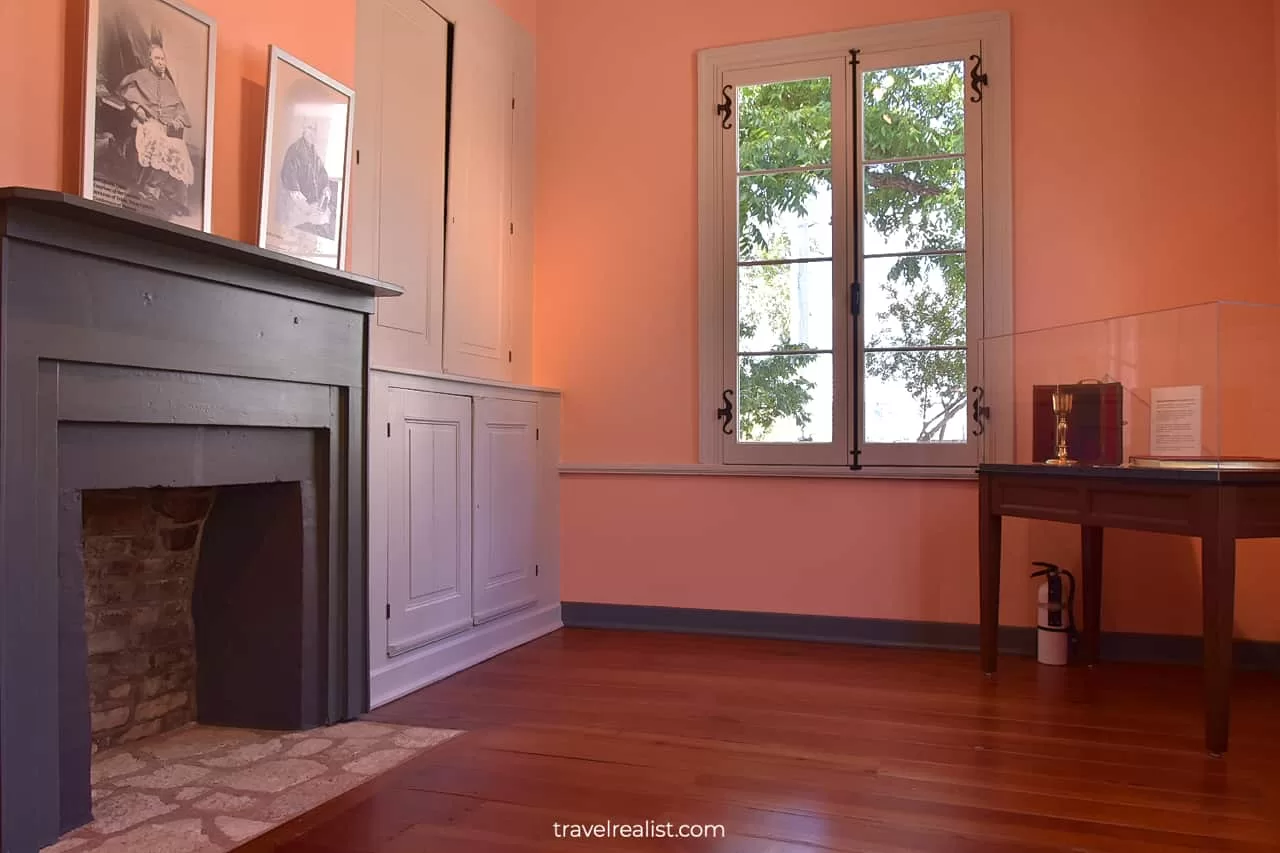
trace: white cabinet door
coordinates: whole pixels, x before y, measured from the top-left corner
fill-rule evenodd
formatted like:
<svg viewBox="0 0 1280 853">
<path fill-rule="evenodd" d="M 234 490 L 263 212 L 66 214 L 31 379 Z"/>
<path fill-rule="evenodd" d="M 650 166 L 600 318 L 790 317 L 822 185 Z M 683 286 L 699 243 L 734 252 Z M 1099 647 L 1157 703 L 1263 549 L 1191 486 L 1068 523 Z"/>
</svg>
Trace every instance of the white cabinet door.
<svg viewBox="0 0 1280 853">
<path fill-rule="evenodd" d="M 472 592 L 471 573 L 472 414 L 470 397 L 392 388 L 390 404 L 392 440 L 388 476 L 389 547 L 388 552 L 388 656 L 396 656 L 472 626 Z"/>
<path fill-rule="evenodd" d="M 509 207 L 512 224 L 508 241 L 507 285 L 505 310 L 509 329 L 509 346 L 513 354 L 511 381 L 526 384 L 532 382 L 533 248 L 534 243 L 535 123 L 535 50 L 533 38 L 512 21 L 514 109 L 513 113 L 510 191 Z"/>
<path fill-rule="evenodd" d="M 357 24 L 357 56 L 356 163 L 352 185 L 352 270 L 403 287 L 402 296 L 379 299 L 371 337 L 371 362 L 376 365 L 433 371 L 441 369 L 443 325 L 447 87 L 449 67 L 449 23 L 420 0 L 359 0 Z"/>
<path fill-rule="evenodd" d="M 475 501 L 473 571 L 473 618 L 477 625 L 533 603 L 537 600 L 535 578 L 537 498 L 537 404 L 532 402 L 479 398 L 475 402 Z"/>
<path fill-rule="evenodd" d="M 479 19 L 458 21 L 455 26 L 447 241 L 443 370 L 447 373 L 501 380 L 511 378 L 513 357 L 509 341 L 507 265 L 513 226 L 510 214 L 511 157 L 513 126 L 513 75 L 507 33 L 499 16 L 492 22 Z"/>
</svg>

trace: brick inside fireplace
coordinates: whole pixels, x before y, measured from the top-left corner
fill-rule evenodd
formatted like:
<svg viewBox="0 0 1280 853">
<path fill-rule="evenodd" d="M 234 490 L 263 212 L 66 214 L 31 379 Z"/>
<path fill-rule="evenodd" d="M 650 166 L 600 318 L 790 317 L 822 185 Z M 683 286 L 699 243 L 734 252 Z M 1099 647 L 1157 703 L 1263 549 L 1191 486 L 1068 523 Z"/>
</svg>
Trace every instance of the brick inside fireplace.
<svg viewBox="0 0 1280 853">
<path fill-rule="evenodd" d="M 82 494 L 82 547 L 85 576 L 85 622 L 93 752 L 164 732 L 195 721 L 197 704 L 197 658 L 192 606 L 202 533 L 216 494 L 213 488 L 89 490 Z"/>
</svg>

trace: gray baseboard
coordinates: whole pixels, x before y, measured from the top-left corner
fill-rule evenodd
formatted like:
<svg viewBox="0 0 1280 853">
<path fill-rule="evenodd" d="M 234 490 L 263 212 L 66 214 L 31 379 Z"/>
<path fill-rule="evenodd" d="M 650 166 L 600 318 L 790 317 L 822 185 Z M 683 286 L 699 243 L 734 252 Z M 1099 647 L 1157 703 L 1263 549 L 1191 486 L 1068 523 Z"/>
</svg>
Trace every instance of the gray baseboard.
<svg viewBox="0 0 1280 853">
<path fill-rule="evenodd" d="M 836 643 L 884 647 L 968 651 L 978 650 L 979 632 L 977 624 L 909 621 L 795 614 L 577 602 L 563 602 L 561 615 L 565 627 L 673 632 Z M 1102 635 L 1100 652 L 1103 660 L 1156 663 L 1199 664 L 1202 658 L 1202 643 L 1200 637 L 1109 632 Z M 1280 643 L 1237 639 L 1234 650 L 1236 667 L 1280 672 Z M 1030 627 L 1001 626 L 998 643 L 1002 653 L 1035 656 L 1036 630 Z"/>
</svg>

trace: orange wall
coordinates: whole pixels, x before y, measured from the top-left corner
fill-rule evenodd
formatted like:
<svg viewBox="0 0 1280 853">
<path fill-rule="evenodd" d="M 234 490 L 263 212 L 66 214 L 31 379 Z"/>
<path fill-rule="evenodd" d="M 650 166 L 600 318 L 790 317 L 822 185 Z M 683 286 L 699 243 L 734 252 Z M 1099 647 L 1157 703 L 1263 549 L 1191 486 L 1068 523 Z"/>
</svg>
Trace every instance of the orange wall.
<svg viewBox="0 0 1280 853">
<path fill-rule="evenodd" d="M 1016 323 L 1020 329 L 1220 298 L 1274 299 L 1278 271 L 1276 45 L 1273 0 L 1230 0 L 1210 5 L 1155 0 L 1005 1 L 1012 23 Z M 566 463 L 686 463 L 696 461 L 697 307 L 695 109 L 697 49 L 805 33 L 991 9 L 972 0 L 912 0 L 895 4 L 856 4 L 838 0 L 792 0 L 783 16 L 766 0 L 652 0 L 646 4 L 539 0 L 535 381 L 563 388 L 563 458 Z M 968 483 L 789 480 L 764 478 L 567 475 L 562 478 L 564 599 L 951 621 L 976 621 L 976 489 Z M 1196 633 L 1200 626 L 1198 551 L 1189 539 L 1109 531 L 1103 627 L 1113 630 Z M 1007 522 L 1003 622 L 1033 624 L 1030 559 L 1078 566 L 1078 534 L 1069 526 Z M 1241 548 L 1237 628 L 1242 636 L 1280 639 L 1280 622 L 1269 605 L 1280 597 L 1280 580 L 1252 545 Z M 1176 61 L 1192 43 L 1200 68 L 1230 68 L 1238 87 L 1217 74 L 1184 74 Z"/>
<path fill-rule="evenodd" d="M 235 239 L 256 243 L 265 115 L 268 46 L 273 42 L 343 83 L 354 82 L 355 0 L 191 0 L 192 4 L 218 21 L 218 40 L 214 140 L 213 232 Z M 9 83 L 10 98 L 0 135 L 0 185 L 24 185 L 78 192 L 76 170 L 80 155 L 79 110 L 82 95 L 84 0 L 2 0 L 5 18 L 0 20 L 0 70 Z"/>
<path fill-rule="evenodd" d="M 509 17 L 531 34 L 536 35 L 537 0 L 495 0 L 495 5 Z"/>
</svg>

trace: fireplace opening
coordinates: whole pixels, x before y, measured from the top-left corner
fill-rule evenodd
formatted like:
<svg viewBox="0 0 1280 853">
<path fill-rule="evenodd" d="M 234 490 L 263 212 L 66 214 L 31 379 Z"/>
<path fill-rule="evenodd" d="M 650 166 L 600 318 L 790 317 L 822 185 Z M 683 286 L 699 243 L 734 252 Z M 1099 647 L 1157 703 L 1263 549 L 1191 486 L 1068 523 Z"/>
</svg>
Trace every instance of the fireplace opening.
<svg viewBox="0 0 1280 853">
<path fill-rule="evenodd" d="M 192 604 L 202 534 L 217 492 L 211 489 L 129 489 L 82 492 L 82 543 L 85 585 L 85 628 L 93 752 L 181 727 L 196 720 L 197 694 L 197 656 Z"/>
<path fill-rule="evenodd" d="M 193 723 L 260 729 L 290 730 L 317 725 L 322 698 L 316 669 L 323 665 L 323 642 L 317 621 L 325 606 L 317 591 L 315 488 L 298 481 L 196 488 L 135 488 L 83 491 L 80 495 L 88 713 L 92 754 Z"/>
</svg>

